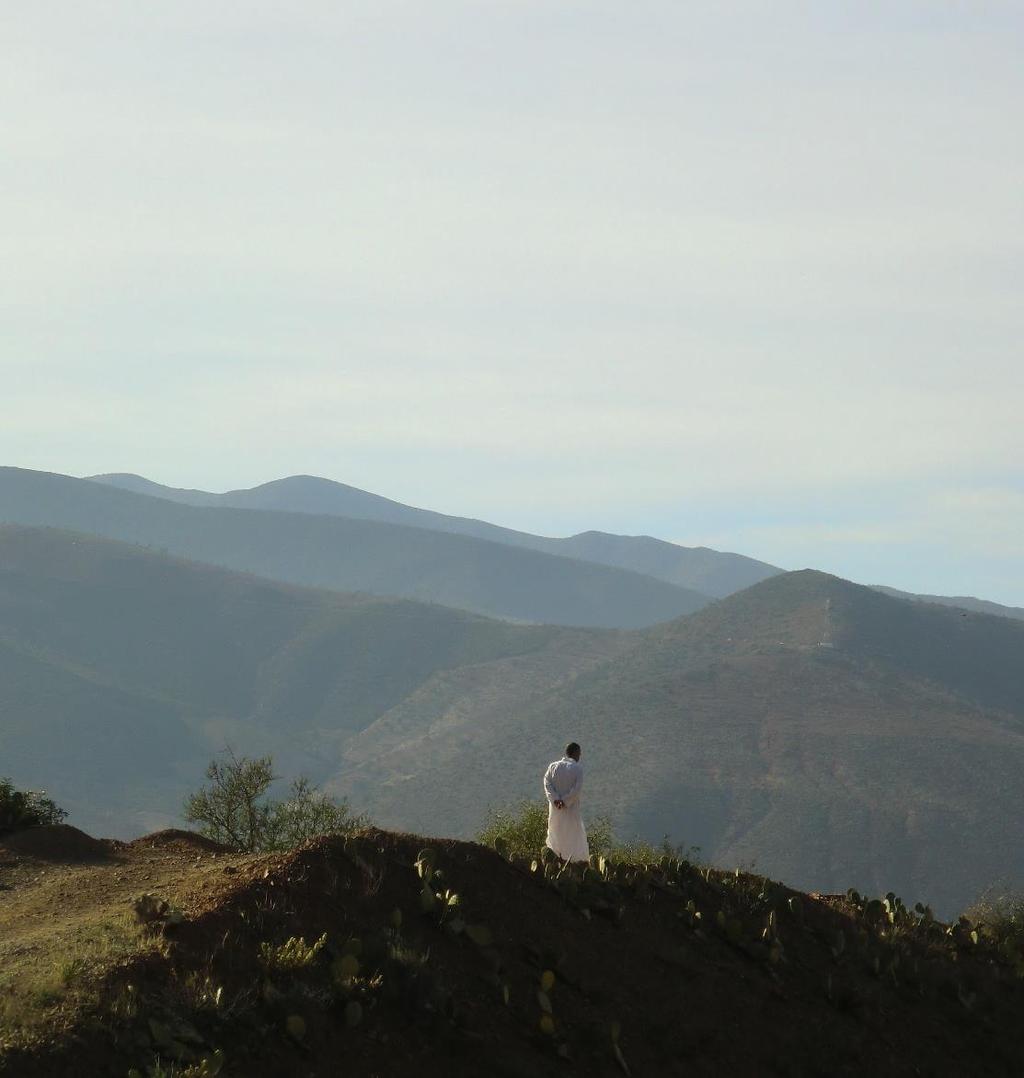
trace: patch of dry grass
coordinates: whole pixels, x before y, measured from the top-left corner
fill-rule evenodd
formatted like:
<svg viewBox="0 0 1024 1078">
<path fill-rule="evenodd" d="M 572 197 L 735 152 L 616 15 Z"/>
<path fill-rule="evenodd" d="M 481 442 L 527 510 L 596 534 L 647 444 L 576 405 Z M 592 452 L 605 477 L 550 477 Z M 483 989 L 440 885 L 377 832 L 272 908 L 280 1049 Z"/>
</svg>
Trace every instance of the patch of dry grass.
<svg viewBox="0 0 1024 1078">
<path fill-rule="evenodd" d="M 0 1044 L 5 1046 L 37 1038 L 48 1029 L 61 1026 L 65 1015 L 90 1009 L 97 1004 L 110 1002 L 100 999 L 101 987 L 107 974 L 117 966 L 136 956 L 160 949 L 162 941 L 138 924 L 131 912 L 104 915 L 93 921 L 83 921 L 61 931 L 59 937 L 44 941 L 33 939 L 6 941 L 5 958 L 0 976 Z"/>
</svg>

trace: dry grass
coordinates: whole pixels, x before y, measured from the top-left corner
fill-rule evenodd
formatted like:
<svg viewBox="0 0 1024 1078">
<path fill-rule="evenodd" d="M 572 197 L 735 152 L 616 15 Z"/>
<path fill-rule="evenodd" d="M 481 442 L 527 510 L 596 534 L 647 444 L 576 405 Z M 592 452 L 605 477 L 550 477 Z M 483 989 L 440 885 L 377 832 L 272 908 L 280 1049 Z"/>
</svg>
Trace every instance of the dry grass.
<svg viewBox="0 0 1024 1078">
<path fill-rule="evenodd" d="M 79 921 L 72 926 L 56 931 L 49 941 L 41 941 L 35 932 L 22 939 L 5 940 L 5 959 L 0 978 L 0 1043 L 7 1045 L 32 1038 L 51 1027 L 61 1025 L 64 1013 L 86 1011 L 99 1002 L 100 986 L 111 971 L 131 958 L 161 949 L 160 937 L 145 932 L 129 911 Z"/>
</svg>

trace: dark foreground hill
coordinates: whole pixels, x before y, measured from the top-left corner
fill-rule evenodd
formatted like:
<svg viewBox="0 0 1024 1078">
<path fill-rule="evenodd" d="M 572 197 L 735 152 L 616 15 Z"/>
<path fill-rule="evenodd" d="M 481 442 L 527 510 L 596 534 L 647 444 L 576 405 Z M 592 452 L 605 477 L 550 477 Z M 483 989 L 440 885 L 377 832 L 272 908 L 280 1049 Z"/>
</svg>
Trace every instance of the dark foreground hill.
<svg viewBox="0 0 1024 1078">
<path fill-rule="evenodd" d="M 657 840 L 663 833 L 699 846 L 719 864 L 752 864 L 807 888 L 838 889 L 849 885 L 927 897 L 947 913 L 962 908 L 989 882 L 1024 882 L 1024 627 L 1012 620 L 895 599 L 821 573 L 803 572 L 773 578 L 685 619 L 645 632 L 635 649 L 500 717 L 478 707 L 461 722 L 439 716 L 412 737 L 401 708 L 381 720 L 347 746 L 336 787 L 367 804 L 383 824 L 416 817 L 432 831 L 467 833 L 484 803 L 506 803 L 535 790 L 542 763 L 538 748 L 572 737 L 584 744 L 589 812 L 608 812 L 622 831 Z M 501 768 L 467 769 L 458 747 L 468 737 L 481 758 L 502 760 Z"/>
<path fill-rule="evenodd" d="M 141 548 L 61 531 L 0 526 L 0 771 L 26 786 L 59 789 L 77 824 L 125 836 L 175 820 L 184 794 L 200 780 L 208 758 L 229 742 L 246 754 L 270 751 L 285 775 L 303 770 L 316 779 L 333 770 L 342 745 L 413 695 L 436 698 L 452 678 L 464 676 L 473 691 L 493 702 L 529 697 L 623 650 L 629 638 L 621 633 L 513 625 L 434 605 L 301 589 L 160 556 Z"/>
<path fill-rule="evenodd" d="M 1018 1075 L 1024 1046 L 1019 943 L 984 924 L 942 924 L 898 901 L 804 895 L 757 875 L 727 873 L 666 859 L 660 866 L 609 862 L 571 873 L 507 860 L 478 845 L 374 831 L 317 840 L 291 853 L 244 857 L 182 832 L 166 832 L 127 844 L 100 843 L 63 828 L 0 845 L 0 1074 L 29 1078 L 76 1078 L 89 1074 L 218 1074 L 251 1078 L 315 1078 L 342 1073 L 364 1078 L 613 1075 L 954 1076 Z M 131 911 L 143 891 L 153 895 L 150 921 L 140 923 Z"/>
<path fill-rule="evenodd" d="M 65 476 L 0 467 L 0 523 L 58 527 L 149 546 L 184 557 L 294 584 L 415 599 L 518 621 L 601 627 L 639 627 L 664 621 L 706 605 L 709 597 L 637 573 L 464 536 L 374 521 L 281 512 L 194 507 Z"/>
<path fill-rule="evenodd" d="M 752 558 L 702 547 L 689 548 L 647 536 L 620 536 L 594 530 L 563 538 L 537 536 L 474 519 L 452 516 L 405 505 L 350 486 L 314 476 L 292 476 L 252 488 L 217 494 L 204 491 L 165 487 L 136 475 L 120 473 L 90 477 L 94 481 L 190 505 L 215 506 L 283 511 L 374 520 L 472 536 L 508 545 L 639 572 L 709 596 L 723 597 L 783 571 Z"/>
</svg>

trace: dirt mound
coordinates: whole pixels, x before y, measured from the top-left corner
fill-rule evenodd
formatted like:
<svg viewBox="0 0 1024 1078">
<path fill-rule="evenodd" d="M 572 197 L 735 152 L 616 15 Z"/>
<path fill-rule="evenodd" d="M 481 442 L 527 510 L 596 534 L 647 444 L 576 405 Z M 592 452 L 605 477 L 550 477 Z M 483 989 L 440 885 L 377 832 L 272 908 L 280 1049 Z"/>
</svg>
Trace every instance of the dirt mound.
<svg viewBox="0 0 1024 1078">
<path fill-rule="evenodd" d="M 86 877 L 110 899 L 95 915 L 100 927 L 142 887 L 170 901 L 182 916 L 162 929 L 162 946 L 110 968 L 81 1021 L 45 1044 L 38 1039 L 5 1051 L 0 1027 L 0 1074 L 47 1078 L 140 1070 L 221 1059 L 224 1076 L 327 1078 L 343 1059 L 345 1072 L 370 1078 L 415 1074 L 427 1078 L 525 1078 L 755 1075 L 948 1077 L 1017 1074 L 1024 1051 L 1024 984 L 1013 961 L 967 925 L 944 925 L 894 899 L 815 898 L 752 874 L 719 872 L 667 858 L 657 865 L 606 864 L 558 877 L 558 866 L 511 861 L 475 844 L 367 830 L 357 835 L 318 839 L 290 853 L 196 858 L 196 836 L 166 831 L 131 844 L 115 867 L 65 870 L 75 879 L 52 883 L 76 901 Z M 52 930 L 48 906 L 39 924 Z"/>
<path fill-rule="evenodd" d="M 126 844 L 130 850 L 161 849 L 172 848 L 175 852 L 228 853 L 236 852 L 230 847 L 193 832 L 172 828 L 159 831 L 136 839 Z"/>
<path fill-rule="evenodd" d="M 35 827 L 0 836 L 0 848 L 17 855 L 43 861 L 69 863 L 98 862 L 108 860 L 117 852 L 121 844 L 111 840 L 99 840 L 70 825 L 61 824 Z"/>
</svg>

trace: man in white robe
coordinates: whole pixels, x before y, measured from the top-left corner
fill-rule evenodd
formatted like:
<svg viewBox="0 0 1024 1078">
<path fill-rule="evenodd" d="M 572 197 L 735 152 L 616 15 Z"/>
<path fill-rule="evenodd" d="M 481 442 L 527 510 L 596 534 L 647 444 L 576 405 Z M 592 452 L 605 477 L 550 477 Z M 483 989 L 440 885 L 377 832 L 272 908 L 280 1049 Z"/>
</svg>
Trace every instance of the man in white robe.
<svg viewBox="0 0 1024 1078">
<path fill-rule="evenodd" d="M 583 780 L 583 770 L 580 762 L 581 750 L 579 744 L 573 742 L 566 747 L 565 754 L 561 759 L 550 764 L 544 776 L 544 791 L 549 804 L 548 830 L 546 844 L 565 861 L 585 861 L 589 859 L 589 849 L 586 832 L 581 813 L 581 795 Z"/>
</svg>

